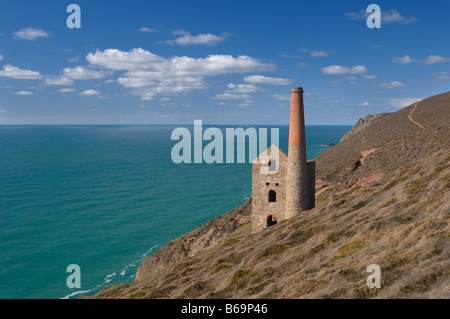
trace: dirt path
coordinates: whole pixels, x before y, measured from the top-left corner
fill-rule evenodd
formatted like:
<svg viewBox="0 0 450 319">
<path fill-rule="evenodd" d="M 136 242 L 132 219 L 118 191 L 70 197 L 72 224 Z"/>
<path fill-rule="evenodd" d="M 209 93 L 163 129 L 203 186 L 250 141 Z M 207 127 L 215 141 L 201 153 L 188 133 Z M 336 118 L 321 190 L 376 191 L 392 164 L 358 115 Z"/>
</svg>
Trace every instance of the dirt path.
<svg viewBox="0 0 450 319">
<path fill-rule="evenodd" d="M 366 148 L 365 144 L 365 140 L 366 134 L 363 134 L 361 141 L 362 145 L 362 148 L 365 149 Z"/>
<path fill-rule="evenodd" d="M 363 165 L 365 158 L 369 155 L 375 151 L 376 151 L 376 148 L 372 148 L 372 149 L 364 151 L 361 152 L 361 157 L 360 161 L 361 165 Z"/>
<path fill-rule="evenodd" d="M 424 126 L 413 119 L 412 120 L 412 116 L 417 107 L 422 101 L 418 101 L 420 102 L 417 102 L 409 114 L 408 117 L 409 120 L 422 129 L 425 129 Z"/>
</svg>

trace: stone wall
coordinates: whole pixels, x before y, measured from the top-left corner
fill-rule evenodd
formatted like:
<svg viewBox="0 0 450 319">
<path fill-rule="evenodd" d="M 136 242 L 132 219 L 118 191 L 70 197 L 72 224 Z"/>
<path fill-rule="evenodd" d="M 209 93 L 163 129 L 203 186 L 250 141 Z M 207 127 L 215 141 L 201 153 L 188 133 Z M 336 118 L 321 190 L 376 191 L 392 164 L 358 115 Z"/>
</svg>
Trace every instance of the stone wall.
<svg viewBox="0 0 450 319">
<path fill-rule="evenodd" d="M 252 169 L 252 232 L 257 232 L 267 228 L 267 219 L 270 214 L 276 217 L 278 222 L 286 218 L 285 213 L 286 185 L 285 178 L 287 170 L 287 155 L 282 151 L 278 149 L 279 158 L 276 173 L 268 174 L 261 174 L 261 169 L 264 167 L 268 168 L 268 164 L 272 157 L 271 155 L 275 146 L 273 145 L 263 153 L 253 162 Z M 268 194 L 270 190 L 274 190 L 276 193 L 276 202 L 268 202 Z"/>
<path fill-rule="evenodd" d="M 286 218 L 290 218 L 294 216 L 298 213 L 309 208 L 308 201 L 308 185 L 307 172 L 306 151 L 306 147 L 302 145 L 289 145 L 289 149 L 288 154 L 289 154 L 287 174 L 286 177 L 286 206 L 285 210 L 286 214 Z"/>
</svg>

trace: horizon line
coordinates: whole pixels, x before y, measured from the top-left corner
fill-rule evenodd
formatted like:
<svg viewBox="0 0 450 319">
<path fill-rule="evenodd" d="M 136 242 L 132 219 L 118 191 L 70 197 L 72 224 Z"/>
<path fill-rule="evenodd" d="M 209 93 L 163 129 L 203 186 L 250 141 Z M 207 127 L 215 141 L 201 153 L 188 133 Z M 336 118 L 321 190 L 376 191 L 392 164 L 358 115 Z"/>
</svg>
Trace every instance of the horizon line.
<svg viewBox="0 0 450 319">
<path fill-rule="evenodd" d="M 2 126 L 180 126 L 194 126 L 194 123 L 168 123 L 156 124 L 147 123 L 149 124 L 135 123 L 126 124 L 122 123 L 119 124 L 113 123 L 108 124 L 104 123 L 93 124 L 91 123 L 55 123 L 30 123 L 8 124 L 0 124 L 0 128 Z M 289 124 L 245 124 L 241 123 L 233 124 L 230 123 L 226 124 L 221 124 L 213 123 L 211 124 L 202 124 L 202 126 L 225 126 L 230 125 L 234 126 L 238 125 L 245 126 L 267 126 L 271 127 L 278 126 L 289 126 Z M 308 124 L 304 126 L 354 126 L 355 124 Z"/>
</svg>

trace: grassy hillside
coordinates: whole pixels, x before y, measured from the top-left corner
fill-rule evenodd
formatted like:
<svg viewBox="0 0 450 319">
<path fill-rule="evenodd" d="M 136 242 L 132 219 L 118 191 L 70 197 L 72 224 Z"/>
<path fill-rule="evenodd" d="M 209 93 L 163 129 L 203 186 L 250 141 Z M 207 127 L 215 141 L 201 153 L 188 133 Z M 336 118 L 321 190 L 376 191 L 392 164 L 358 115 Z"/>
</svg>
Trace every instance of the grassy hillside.
<svg viewBox="0 0 450 319">
<path fill-rule="evenodd" d="M 360 130 L 316 159 L 317 172 L 316 207 L 257 234 L 250 234 L 248 230 L 250 202 L 204 226 L 203 230 L 188 234 L 176 240 L 142 263 L 137 282 L 112 286 L 98 293 L 95 298 L 402 298 L 425 297 L 450 298 L 450 292 L 450 231 L 449 227 L 450 205 L 450 136 L 449 132 L 450 92 L 427 99 L 391 114 Z M 381 289 L 369 289 L 366 285 L 368 264 L 378 264 L 381 268 Z M 204 244 L 193 253 L 178 253 L 195 241 Z M 213 233 L 220 232 L 214 241 L 200 240 L 204 234 Z M 226 232 L 219 226 L 222 220 L 241 222 L 227 222 Z"/>
</svg>

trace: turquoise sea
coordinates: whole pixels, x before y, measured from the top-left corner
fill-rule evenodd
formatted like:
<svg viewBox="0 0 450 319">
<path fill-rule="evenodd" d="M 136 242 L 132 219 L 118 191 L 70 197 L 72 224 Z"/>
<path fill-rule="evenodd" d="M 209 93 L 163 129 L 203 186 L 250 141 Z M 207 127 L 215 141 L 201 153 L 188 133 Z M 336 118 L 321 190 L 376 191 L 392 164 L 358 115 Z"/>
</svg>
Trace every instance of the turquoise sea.
<svg viewBox="0 0 450 319">
<path fill-rule="evenodd" d="M 171 160 L 171 149 L 177 142 L 170 139 L 174 126 L 0 126 L 0 298 L 77 298 L 80 294 L 91 295 L 112 284 L 133 281 L 136 270 L 144 257 L 150 255 L 171 240 L 236 207 L 251 196 L 251 164 L 174 164 Z M 344 133 L 350 130 L 352 126 L 306 126 L 307 154 L 309 160 L 328 149 L 324 144 L 333 142 L 337 144 Z M 69 264 L 78 264 L 81 269 L 81 289 L 69 289 L 66 285 L 67 274 L 66 269 Z M 280 126 L 280 147 L 287 152 L 288 126 Z"/>
</svg>

